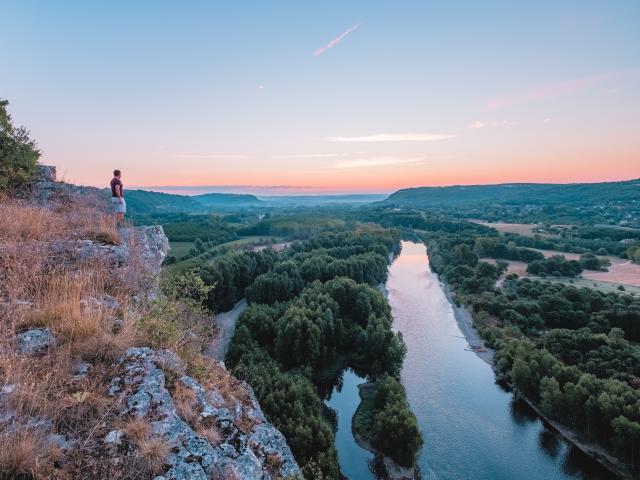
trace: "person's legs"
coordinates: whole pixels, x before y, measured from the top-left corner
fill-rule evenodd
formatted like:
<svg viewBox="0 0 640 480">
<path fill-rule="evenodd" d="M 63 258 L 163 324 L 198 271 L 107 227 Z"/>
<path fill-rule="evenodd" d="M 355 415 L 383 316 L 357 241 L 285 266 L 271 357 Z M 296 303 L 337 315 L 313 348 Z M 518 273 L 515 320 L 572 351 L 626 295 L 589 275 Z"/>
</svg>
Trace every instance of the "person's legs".
<svg viewBox="0 0 640 480">
<path fill-rule="evenodd" d="M 119 226 L 124 223 L 124 216 L 126 209 L 123 198 L 121 202 L 121 200 L 113 196 L 112 200 L 112 204 L 114 209 L 116 221 L 116 225 Z"/>
</svg>

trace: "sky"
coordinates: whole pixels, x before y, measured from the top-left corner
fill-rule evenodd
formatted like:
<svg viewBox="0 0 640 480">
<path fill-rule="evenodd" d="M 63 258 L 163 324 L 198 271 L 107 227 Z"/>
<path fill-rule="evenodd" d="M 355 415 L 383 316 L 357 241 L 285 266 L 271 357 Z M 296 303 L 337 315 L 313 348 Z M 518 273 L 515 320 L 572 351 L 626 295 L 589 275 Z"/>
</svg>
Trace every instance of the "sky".
<svg viewBox="0 0 640 480">
<path fill-rule="evenodd" d="M 59 175 L 68 181 L 101 187 L 109 182 L 113 168 L 122 169 L 125 186 L 195 186 L 207 191 L 234 191 L 267 194 L 384 193 L 415 186 L 517 182 L 590 182 L 640 178 L 640 1 L 626 1 L 358 1 L 111 1 L 107 2 L 0 0 L 0 98 L 7 98 L 15 122 L 27 126 L 42 151 L 41 163 L 57 165 Z"/>
</svg>

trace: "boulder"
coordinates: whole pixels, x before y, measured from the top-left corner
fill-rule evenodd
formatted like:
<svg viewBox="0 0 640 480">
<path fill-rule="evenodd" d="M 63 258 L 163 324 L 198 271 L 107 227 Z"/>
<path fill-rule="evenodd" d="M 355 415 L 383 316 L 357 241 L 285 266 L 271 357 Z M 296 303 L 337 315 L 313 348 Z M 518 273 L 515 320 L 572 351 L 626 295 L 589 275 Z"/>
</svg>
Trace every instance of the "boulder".
<svg viewBox="0 0 640 480">
<path fill-rule="evenodd" d="M 56 339 L 50 329 L 46 328 L 34 328 L 36 329 L 31 329 L 17 335 L 16 340 L 16 349 L 19 354 L 34 355 L 44 352 L 50 348 L 55 347 L 56 343 Z"/>
<path fill-rule="evenodd" d="M 56 167 L 47 165 L 38 165 L 36 169 L 35 178 L 35 182 L 56 182 Z"/>
</svg>

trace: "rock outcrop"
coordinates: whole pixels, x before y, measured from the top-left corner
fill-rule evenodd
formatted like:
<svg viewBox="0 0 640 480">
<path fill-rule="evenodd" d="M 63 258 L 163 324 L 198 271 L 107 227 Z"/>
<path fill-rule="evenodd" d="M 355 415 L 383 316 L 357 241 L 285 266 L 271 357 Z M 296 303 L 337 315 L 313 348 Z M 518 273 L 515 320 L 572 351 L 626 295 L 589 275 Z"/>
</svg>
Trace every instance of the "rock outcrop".
<svg viewBox="0 0 640 480">
<path fill-rule="evenodd" d="M 170 352 L 153 350 L 146 348 L 131 348 L 120 360 L 124 376 L 113 379 L 111 394 L 117 396 L 123 415 L 146 419 L 150 423 L 152 433 L 168 443 L 171 452 L 166 461 L 167 471 L 155 480 L 175 480 L 223 478 L 256 479 L 294 478 L 302 474 L 282 434 L 266 420 L 249 386 L 244 384 L 244 388 L 249 397 L 249 402 L 244 404 L 237 399 L 230 401 L 214 388 L 205 388 L 194 379 L 184 373 L 184 367 L 179 358 Z M 170 390 L 180 388 L 182 396 L 192 400 L 190 415 L 194 417 L 193 421 L 215 431 L 217 437 L 215 442 L 198 433 L 180 416 Z M 112 431 L 105 438 L 104 442 L 118 445 L 122 443 L 122 432 Z M 172 378 L 173 386 L 168 385 L 167 377 Z"/>
<path fill-rule="evenodd" d="M 157 294 L 159 276 L 163 261 L 169 249 L 168 240 L 161 225 L 151 226 L 125 227 L 119 229 L 121 242 L 113 245 L 93 240 L 80 240 L 60 243 L 55 249 L 57 254 L 69 256 L 78 261 L 83 262 L 100 261 L 105 262 L 112 268 L 121 268 L 122 278 L 132 284 L 138 285 L 138 297 L 145 297 L 153 299 Z"/>
<path fill-rule="evenodd" d="M 45 206 L 66 201 L 69 198 L 73 196 L 90 197 L 95 201 L 100 201 L 106 203 L 106 197 L 100 189 L 94 187 L 80 186 L 63 182 L 57 181 L 56 176 L 56 166 L 38 165 L 34 180 L 33 182 L 29 184 L 21 196 L 27 198 L 33 203 L 40 206 Z"/>
</svg>

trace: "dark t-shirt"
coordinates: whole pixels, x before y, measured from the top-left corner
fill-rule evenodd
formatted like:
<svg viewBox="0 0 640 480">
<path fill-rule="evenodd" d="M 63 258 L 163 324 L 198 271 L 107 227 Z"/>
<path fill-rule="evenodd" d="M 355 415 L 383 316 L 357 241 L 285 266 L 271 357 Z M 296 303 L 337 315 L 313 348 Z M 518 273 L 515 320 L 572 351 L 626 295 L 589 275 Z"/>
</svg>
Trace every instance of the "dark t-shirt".
<svg viewBox="0 0 640 480">
<path fill-rule="evenodd" d="M 124 197 L 124 193 L 123 184 L 120 179 L 114 177 L 111 181 L 110 183 L 112 195 L 112 197 L 117 197 L 119 196 L 117 191 L 116 190 L 116 186 L 120 186 L 120 192 L 122 197 Z"/>
</svg>

